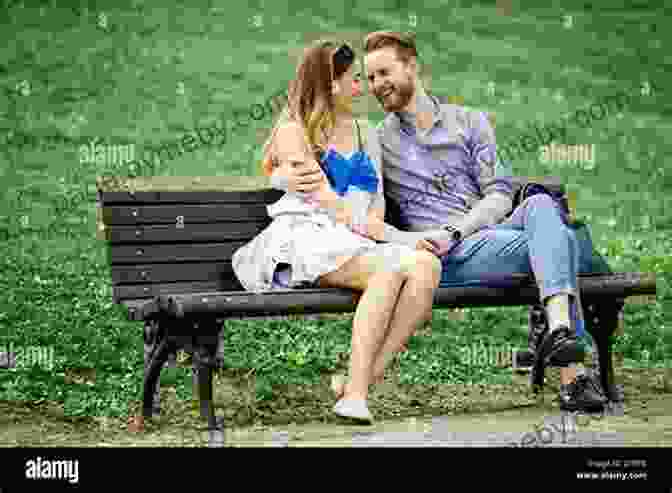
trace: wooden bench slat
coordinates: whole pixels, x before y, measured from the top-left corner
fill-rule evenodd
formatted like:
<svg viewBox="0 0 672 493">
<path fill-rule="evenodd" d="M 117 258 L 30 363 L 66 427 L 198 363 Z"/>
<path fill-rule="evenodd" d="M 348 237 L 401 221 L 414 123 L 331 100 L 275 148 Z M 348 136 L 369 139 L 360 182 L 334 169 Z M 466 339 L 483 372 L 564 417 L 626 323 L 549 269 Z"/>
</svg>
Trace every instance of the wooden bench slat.
<svg viewBox="0 0 672 493">
<path fill-rule="evenodd" d="M 163 203 L 252 203 L 271 203 L 279 199 L 285 193 L 268 187 L 268 177 L 236 177 L 247 185 L 242 185 L 245 190 L 240 190 L 234 185 L 228 186 L 217 177 L 200 177 L 201 182 L 197 186 L 188 181 L 190 177 L 152 177 L 143 179 L 142 185 L 137 185 L 133 191 L 124 187 L 119 187 L 115 189 L 98 187 L 99 201 L 109 205 L 118 204 L 127 204 L 131 205 Z M 529 177 L 513 176 L 512 182 L 515 189 L 531 181 L 545 185 L 549 190 L 565 193 L 566 187 L 560 178 L 551 176 Z M 133 179 L 125 179 L 132 183 Z"/>
<path fill-rule="evenodd" d="M 127 192 L 100 192 L 99 199 L 107 205 L 141 205 L 145 204 L 196 203 L 248 204 L 253 203 L 271 203 L 280 199 L 284 192 L 268 188 L 264 188 L 257 190 L 244 192 L 226 191 L 144 191 L 131 194 Z"/>
<path fill-rule="evenodd" d="M 96 180 L 98 189 L 103 192 L 123 192 L 129 194 L 134 194 L 142 192 L 169 191 L 183 192 L 190 191 L 254 192 L 268 187 L 268 178 L 264 176 L 228 176 L 161 176 L 139 177 L 134 178 L 114 176 L 98 176 Z"/>
<path fill-rule="evenodd" d="M 148 284 L 122 285 L 113 287 L 113 297 L 116 303 L 122 300 L 130 299 L 151 298 L 163 295 L 174 294 L 182 294 L 208 292 L 236 292 L 244 290 L 237 280 L 229 278 L 213 281 L 198 281 Z"/>
<path fill-rule="evenodd" d="M 216 281 L 223 278 L 231 278 L 235 275 L 231 262 L 197 262 L 199 263 L 167 264 L 149 264 L 112 266 L 111 271 L 113 287 L 124 284 L 144 284 L 193 281 Z"/>
<path fill-rule="evenodd" d="M 277 190 L 248 188 L 245 192 L 235 189 L 248 181 L 248 177 L 238 177 L 233 180 L 234 185 L 229 186 L 225 178 L 217 177 L 213 186 L 221 186 L 222 190 L 201 190 L 203 186 L 209 185 L 210 177 L 201 179 L 198 185 L 191 192 L 189 178 L 181 177 L 157 177 L 157 181 L 144 179 L 143 185 L 148 189 L 131 193 L 127 191 L 99 191 L 99 214 L 98 237 L 110 242 L 114 259 L 118 256 L 114 249 L 121 243 L 160 243 L 238 240 L 248 242 L 270 223 L 266 207 L 281 197 L 283 193 Z M 514 190 L 531 180 L 543 184 L 552 190 L 564 192 L 564 186 L 558 177 L 514 177 Z M 387 222 L 400 228 L 397 209 L 392 201 L 388 200 Z M 260 184 L 259 177 L 249 177 L 249 183 Z M 151 190 L 152 183 L 157 186 L 177 188 Z M 566 194 L 563 203 L 567 207 Z"/>
<path fill-rule="evenodd" d="M 179 228 L 174 224 L 159 224 L 131 226 L 110 226 L 105 229 L 106 240 L 110 242 L 113 248 L 122 243 L 150 243 L 187 241 L 191 242 L 226 241 L 234 240 L 249 241 L 270 224 L 270 220 L 258 220 L 260 221 L 219 223 L 185 223 L 183 228 Z"/>
<path fill-rule="evenodd" d="M 360 294 L 353 291 L 337 289 L 316 289 L 280 290 L 258 294 L 240 290 L 213 289 L 210 283 L 188 283 L 189 288 L 196 291 L 182 291 L 176 294 L 170 293 L 177 285 L 163 285 L 159 290 L 164 292 L 153 297 L 144 296 L 131 297 L 137 291 L 120 293 L 128 299 L 114 297 L 116 302 L 122 302 L 128 309 L 128 317 L 132 320 L 141 320 L 162 310 L 171 315 L 184 315 L 186 310 L 205 314 L 208 308 L 222 318 L 246 316 L 283 315 L 289 313 L 353 313 Z M 480 286 L 460 286 L 439 288 L 435 294 L 434 308 L 518 306 L 530 305 L 538 302 L 538 290 L 528 276 L 509 280 L 510 288 L 496 288 Z M 579 275 L 579 283 L 584 303 L 590 303 L 598 299 L 610 299 L 656 293 L 656 277 L 654 273 L 621 273 L 605 275 L 592 273 Z"/>
<path fill-rule="evenodd" d="M 146 298 L 142 299 L 131 299 L 119 301 L 115 301 L 126 308 L 127 312 L 127 318 L 132 321 L 143 321 L 158 313 L 159 311 L 157 298 Z"/>
<path fill-rule="evenodd" d="M 176 225 L 179 217 L 183 217 L 182 223 L 232 222 L 268 219 L 266 204 L 249 204 L 245 206 L 245 216 L 241 217 L 241 204 L 227 204 L 180 204 L 132 206 L 102 206 L 103 221 L 107 225 L 136 225 L 141 224 L 164 223 Z"/>
<path fill-rule="evenodd" d="M 299 313 L 354 312 L 360 294 L 353 291 L 337 289 L 301 289 L 253 293 L 245 291 L 231 292 L 214 292 L 207 290 L 190 294 L 160 295 L 158 301 L 159 307 L 171 316 L 181 317 L 187 314 L 255 314 L 278 315 L 290 313 Z M 530 278 L 521 278 L 509 280 L 509 287 L 467 286 L 443 287 L 436 290 L 434 298 L 434 308 L 518 306 L 539 303 L 539 290 Z M 655 275 L 650 273 L 625 273 L 621 274 L 579 276 L 579 286 L 585 303 L 597 298 L 623 298 L 634 295 L 656 293 Z"/>
<path fill-rule="evenodd" d="M 109 249 L 109 259 L 112 265 L 125 264 L 140 264 L 164 262 L 169 263 L 197 262 L 202 261 L 225 261 L 230 260 L 234 252 L 246 243 L 241 241 L 210 243 L 161 244 L 139 245 L 135 246 L 129 245 L 118 245 Z"/>
<path fill-rule="evenodd" d="M 126 181 L 124 186 L 98 185 L 100 216 L 105 225 L 104 236 L 108 243 L 108 256 L 112 267 L 113 293 L 116 300 L 147 300 L 170 293 L 191 293 L 203 290 L 237 292 L 242 288 L 236 278 L 230 263 L 232 254 L 270 224 L 266 206 L 278 200 L 284 192 L 267 188 L 267 177 L 151 177 Z M 550 189 L 564 193 L 565 188 L 559 177 L 513 177 L 514 191 L 530 181 L 540 182 Z M 129 305 L 129 309 L 138 314 L 138 307 Z M 393 205 L 387 211 L 393 213 Z"/>
</svg>

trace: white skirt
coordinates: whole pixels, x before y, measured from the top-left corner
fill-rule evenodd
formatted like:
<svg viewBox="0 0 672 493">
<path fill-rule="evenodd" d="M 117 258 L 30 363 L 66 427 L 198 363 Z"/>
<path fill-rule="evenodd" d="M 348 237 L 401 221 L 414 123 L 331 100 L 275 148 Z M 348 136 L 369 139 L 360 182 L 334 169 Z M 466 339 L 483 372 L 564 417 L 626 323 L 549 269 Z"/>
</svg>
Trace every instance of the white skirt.
<svg viewBox="0 0 672 493">
<path fill-rule="evenodd" d="M 414 250 L 406 245 L 387 243 L 380 243 L 353 232 L 345 225 L 323 217 L 316 221 L 317 214 L 296 219 L 291 227 L 292 231 L 291 239 L 287 244 L 288 250 L 285 257 L 289 261 L 279 264 L 273 279 L 275 287 L 293 288 L 298 287 L 315 287 L 321 276 L 337 270 L 352 258 L 359 255 L 377 255 L 384 256 L 384 265 L 391 270 L 398 270 L 402 258 Z"/>
</svg>

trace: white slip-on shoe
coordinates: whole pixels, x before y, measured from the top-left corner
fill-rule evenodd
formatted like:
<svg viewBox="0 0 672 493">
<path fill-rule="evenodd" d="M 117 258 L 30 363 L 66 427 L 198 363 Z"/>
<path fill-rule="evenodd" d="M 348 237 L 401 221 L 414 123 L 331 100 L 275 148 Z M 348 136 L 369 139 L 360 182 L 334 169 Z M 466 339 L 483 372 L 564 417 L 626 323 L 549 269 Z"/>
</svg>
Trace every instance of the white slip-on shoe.
<svg viewBox="0 0 672 493">
<path fill-rule="evenodd" d="M 341 399 L 336 404 L 333 409 L 334 413 L 340 417 L 356 421 L 363 424 L 373 424 L 373 418 L 367 406 L 367 402 L 363 400 Z"/>
</svg>

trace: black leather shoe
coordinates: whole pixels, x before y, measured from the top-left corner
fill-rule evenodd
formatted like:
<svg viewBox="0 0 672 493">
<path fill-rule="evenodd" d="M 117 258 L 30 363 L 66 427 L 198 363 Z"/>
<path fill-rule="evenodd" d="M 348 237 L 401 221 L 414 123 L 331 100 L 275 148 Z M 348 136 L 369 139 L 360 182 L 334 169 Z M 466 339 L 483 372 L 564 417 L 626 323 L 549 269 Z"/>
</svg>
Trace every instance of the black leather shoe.
<svg viewBox="0 0 672 493">
<path fill-rule="evenodd" d="M 584 412 L 599 412 L 603 410 L 607 402 L 606 397 L 593 379 L 587 375 L 578 375 L 576 380 L 566 385 L 561 385 L 559 395 L 560 409 L 564 411 L 575 412 L 581 411 Z"/>
<path fill-rule="evenodd" d="M 575 332 L 565 325 L 560 325 L 556 329 L 547 331 L 543 336 L 537 348 L 535 359 L 535 364 L 540 364 L 546 367 L 552 364 L 555 366 L 566 366 L 573 363 L 582 363 L 586 354 L 583 346 L 576 336 Z"/>
<path fill-rule="evenodd" d="M 523 369 L 533 367 L 537 351 L 549 330 L 545 317 L 534 314 L 530 321 L 530 330 L 528 338 L 528 349 L 516 352 L 516 368 Z M 566 355 L 555 353 L 551 355 L 550 362 L 543 366 L 566 367 L 569 363 L 566 362 Z M 571 362 L 583 362 L 583 355 L 579 361 L 569 361 Z"/>
</svg>

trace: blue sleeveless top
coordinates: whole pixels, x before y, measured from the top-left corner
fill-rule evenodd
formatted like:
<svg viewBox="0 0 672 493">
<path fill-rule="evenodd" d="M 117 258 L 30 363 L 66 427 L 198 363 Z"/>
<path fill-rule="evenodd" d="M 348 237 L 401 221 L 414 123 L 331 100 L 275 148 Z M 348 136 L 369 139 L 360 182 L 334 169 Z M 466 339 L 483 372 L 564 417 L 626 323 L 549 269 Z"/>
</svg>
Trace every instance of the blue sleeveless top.
<svg viewBox="0 0 672 493">
<path fill-rule="evenodd" d="M 358 144 L 358 149 L 350 158 L 346 158 L 340 153 L 331 147 L 326 151 L 322 151 L 319 162 L 335 192 L 341 196 L 345 195 L 350 185 L 371 193 L 376 193 L 378 189 L 378 183 L 379 179 L 376 172 L 375 167 L 367 153 L 363 150 L 359 126 L 356 120 L 354 121 L 357 128 Z"/>
<path fill-rule="evenodd" d="M 378 189 L 378 177 L 373 163 L 362 147 L 361 136 L 359 126 L 356 121 L 358 140 L 358 149 L 350 158 L 346 158 L 339 152 L 332 148 L 320 153 L 318 162 L 324 171 L 334 191 L 341 196 L 345 195 L 349 187 L 353 186 L 371 193 L 376 193 Z M 291 267 L 287 264 L 278 264 L 273 276 L 273 286 L 288 289 L 291 276 Z"/>
</svg>

